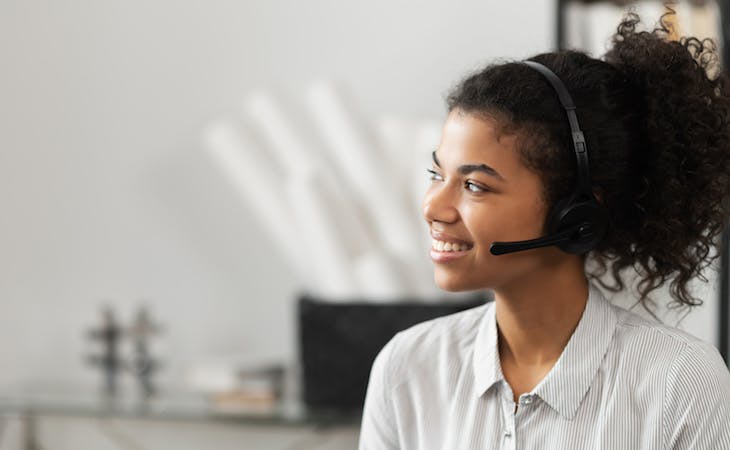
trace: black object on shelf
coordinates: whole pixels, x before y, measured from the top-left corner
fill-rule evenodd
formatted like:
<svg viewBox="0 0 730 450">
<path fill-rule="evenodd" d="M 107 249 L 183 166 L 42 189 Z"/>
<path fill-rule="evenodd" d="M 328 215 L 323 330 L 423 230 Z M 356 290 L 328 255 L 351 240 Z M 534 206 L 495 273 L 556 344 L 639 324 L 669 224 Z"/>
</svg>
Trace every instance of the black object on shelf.
<svg viewBox="0 0 730 450">
<path fill-rule="evenodd" d="M 556 25 L 555 40 L 555 47 L 557 50 L 561 50 L 565 49 L 566 44 L 565 31 L 565 6 L 567 0 L 557 0 L 555 4 L 556 8 L 555 25 Z"/>
<path fill-rule="evenodd" d="M 728 348 L 730 345 L 729 326 L 730 314 L 730 221 L 727 223 L 722 238 L 721 253 L 720 278 L 719 319 L 719 344 L 718 349 L 726 363 L 730 366 L 730 361 L 728 358 Z"/>
<path fill-rule="evenodd" d="M 357 411 L 363 407 L 371 366 L 379 351 L 396 333 L 420 322 L 483 305 L 493 299 L 491 291 L 481 291 L 472 299 L 427 303 L 414 301 L 376 302 L 359 301 L 341 302 L 326 301 L 306 295 L 300 295 L 298 305 L 299 353 L 302 370 L 302 389 L 303 403 L 310 408 L 324 410 Z"/>
<path fill-rule="evenodd" d="M 728 366 L 730 366 L 729 352 L 730 340 L 729 330 L 730 326 L 730 287 L 730 220 L 727 221 L 722 237 L 720 274 L 719 325 L 718 333 L 719 337 L 719 351 Z M 730 0 L 718 0 L 721 18 L 722 60 L 723 69 L 725 72 L 730 65 Z"/>
</svg>

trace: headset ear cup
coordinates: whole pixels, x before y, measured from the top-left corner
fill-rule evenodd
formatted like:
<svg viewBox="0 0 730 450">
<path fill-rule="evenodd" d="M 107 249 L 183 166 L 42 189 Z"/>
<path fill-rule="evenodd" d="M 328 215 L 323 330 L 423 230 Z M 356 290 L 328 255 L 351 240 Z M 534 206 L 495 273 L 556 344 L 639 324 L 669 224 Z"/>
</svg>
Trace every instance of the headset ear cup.
<svg viewBox="0 0 730 450">
<path fill-rule="evenodd" d="M 568 199 L 557 203 L 554 217 L 551 217 L 551 233 L 558 233 L 578 226 L 581 230 L 576 233 L 574 238 L 567 242 L 557 245 L 561 250 L 573 254 L 583 254 L 593 249 L 604 238 L 608 224 L 608 215 L 606 209 L 594 200 L 572 202 Z"/>
<path fill-rule="evenodd" d="M 545 232 L 548 234 L 555 234 L 559 232 L 561 228 L 562 217 L 565 217 L 567 213 L 567 207 L 572 199 L 568 197 L 558 200 L 548 214 L 546 222 Z"/>
</svg>

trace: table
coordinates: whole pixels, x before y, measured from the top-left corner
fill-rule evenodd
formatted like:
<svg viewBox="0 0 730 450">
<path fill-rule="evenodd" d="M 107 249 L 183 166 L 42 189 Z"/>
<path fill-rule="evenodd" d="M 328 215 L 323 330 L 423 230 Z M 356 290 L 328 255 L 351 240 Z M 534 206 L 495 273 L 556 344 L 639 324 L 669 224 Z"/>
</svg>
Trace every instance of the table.
<svg viewBox="0 0 730 450">
<path fill-rule="evenodd" d="M 319 449 L 328 448 L 328 436 L 345 441 L 350 448 L 355 448 L 362 411 L 313 410 L 296 399 L 285 399 L 270 408 L 226 410 L 218 408 L 203 394 L 178 390 L 165 391 L 147 400 L 126 392 L 112 397 L 88 389 L 70 388 L 66 386 L 36 386 L 0 390 L 0 414 L 7 420 L 17 418 L 22 429 L 21 447 L 25 450 L 39 450 L 44 448 L 38 429 L 40 421 L 55 418 L 57 423 L 80 421 L 96 428 L 111 441 L 116 443 L 116 448 L 148 449 L 144 442 L 165 439 L 161 430 L 176 436 L 181 429 L 188 432 L 197 426 L 200 431 L 184 439 L 189 442 L 198 438 L 205 442 L 205 426 L 209 427 L 210 436 L 229 435 L 230 442 L 238 442 L 237 448 L 280 448 Z M 183 442 L 168 447 L 179 449 Z M 209 447 L 222 450 L 222 444 Z M 88 448 L 99 448 L 90 444 Z"/>
</svg>

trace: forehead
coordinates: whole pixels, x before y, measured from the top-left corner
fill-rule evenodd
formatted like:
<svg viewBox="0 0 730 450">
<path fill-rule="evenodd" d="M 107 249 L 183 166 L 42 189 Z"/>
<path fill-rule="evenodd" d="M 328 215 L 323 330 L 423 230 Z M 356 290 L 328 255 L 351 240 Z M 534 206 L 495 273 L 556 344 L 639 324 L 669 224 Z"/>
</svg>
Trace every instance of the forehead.
<svg viewBox="0 0 730 450">
<path fill-rule="evenodd" d="M 455 109 L 448 116 L 443 127 L 440 145 L 436 153 L 442 164 L 455 166 L 466 163 L 486 163 L 505 175 L 509 173 L 518 173 L 527 169 L 521 161 L 517 147 L 519 143 L 519 135 L 515 132 L 511 132 L 496 119 L 468 113 Z"/>
</svg>

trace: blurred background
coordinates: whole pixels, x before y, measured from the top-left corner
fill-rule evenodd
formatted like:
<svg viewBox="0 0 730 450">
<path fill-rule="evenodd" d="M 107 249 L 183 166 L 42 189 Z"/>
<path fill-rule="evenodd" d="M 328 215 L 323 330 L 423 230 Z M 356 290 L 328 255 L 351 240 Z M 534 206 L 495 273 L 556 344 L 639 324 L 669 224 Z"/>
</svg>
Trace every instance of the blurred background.
<svg viewBox="0 0 730 450">
<path fill-rule="evenodd" d="M 373 355 L 396 328 L 488 300 L 489 293 L 448 294 L 437 289 L 431 277 L 430 245 L 419 204 L 428 181 L 425 170 L 446 115 L 444 95 L 463 75 L 499 58 L 520 59 L 563 45 L 601 56 L 623 12 L 631 6 L 652 26 L 666 7 L 660 2 L 466 1 L 208 1 L 55 2 L 7 0 L 0 3 L 0 182 L 0 411 L 0 449 L 215 448 L 355 448 L 358 434 L 357 401 Z M 657 311 L 664 320 L 722 348 L 728 336 L 721 337 L 720 262 L 695 287 L 705 304 L 688 315 L 673 311 Z M 713 1 L 675 2 L 680 33 L 713 38 L 723 48 L 722 4 Z M 354 383 L 333 388 L 329 376 L 341 370 Z M 618 304 L 633 306 L 631 293 L 612 298 Z M 354 347 L 361 360 L 341 362 Z M 660 305 L 668 299 L 665 289 L 655 296 Z M 351 348 L 332 346 L 350 338 Z"/>
</svg>

